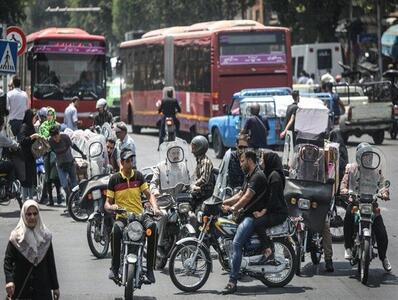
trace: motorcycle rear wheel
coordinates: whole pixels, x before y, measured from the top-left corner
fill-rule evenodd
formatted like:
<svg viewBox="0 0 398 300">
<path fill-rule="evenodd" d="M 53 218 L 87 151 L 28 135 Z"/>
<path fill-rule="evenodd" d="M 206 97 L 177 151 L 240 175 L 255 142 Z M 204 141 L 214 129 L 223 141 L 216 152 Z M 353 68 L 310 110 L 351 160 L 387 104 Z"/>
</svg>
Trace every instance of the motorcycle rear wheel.
<svg viewBox="0 0 398 300">
<path fill-rule="evenodd" d="M 133 300 L 134 298 L 134 291 L 135 273 L 135 265 L 133 264 L 129 264 L 128 267 L 128 271 L 127 282 L 125 288 L 125 300 Z"/>
<path fill-rule="evenodd" d="M 311 260 L 314 265 L 318 265 L 320 263 L 322 255 L 322 250 L 314 245 L 312 245 L 310 250 Z"/>
<path fill-rule="evenodd" d="M 88 212 L 86 210 L 79 207 L 80 193 L 79 189 L 76 191 L 72 192 L 69 198 L 68 205 L 68 211 L 70 215 L 75 221 L 80 222 L 84 222 L 88 220 L 89 216 Z"/>
<path fill-rule="evenodd" d="M 212 262 L 209 249 L 207 249 L 204 245 L 200 245 L 195 241 L 186 241 L 176 246 L 173 251 L 170 257 L 169 264 L 169 274 L 172 281 L 175 286 L 179 289 L 186 292 L 192 292 L 196 291 L 202 287 L 207 281 L 211 271 L 212 267 Z M 179 261 L 182 265 L 182 269 L 186 275 L 192 274 L 195 278 L 198 270 L 198 263 L 199 259 L 205 260 L 203 267 L 205 268 L 203 277 L 197 282 L 191 285 L 187 285 L 181 282 L 180 279 L 183 276 L 177 276 L 176 271 L 178 271 L 176 265 Z M 194 267 L 190 270 L 188 265 L 190 257 L 195 251 L 199 246 L 199 251 L 194 262 Z"/>
<path fill-rule="evenodd" d="M 279 281 L 276 280 L 272 277 L 268 278 L 264 276 L 259 277 L 258 279 L 264 284 L 269 287 L 283 287 L 289 283 L 295 275 L 296 271 L 295 269 L 297 265 L 297 256 L 290 241 L 286 238 L 273 239 L 275 252 L 278 247 L 278 243 L 282 247 L 282 251 L 284 255 L 288 254 L 290 258 L 290 269 L 283 279 Z"/>
<path fill-rule="evenodd" d="M 106 257 L 108 253 L 110 238 L 110 237 L 106 229 L 105 230 L 106 232 L 101 236 L 101 240 L 98 242 L 95 241 L 95 236 L 96 226 L 100 226 L 101 228 L 101 224 L 97 224 L 97 220 L 93 219 L 87 223 L 87 239 L 89 247 L 94 256 L 100 259 Z M 102 247 L 102 248 L 99 252 L 95 245 L 95 244 L 103 246 Z"/>
</svg>

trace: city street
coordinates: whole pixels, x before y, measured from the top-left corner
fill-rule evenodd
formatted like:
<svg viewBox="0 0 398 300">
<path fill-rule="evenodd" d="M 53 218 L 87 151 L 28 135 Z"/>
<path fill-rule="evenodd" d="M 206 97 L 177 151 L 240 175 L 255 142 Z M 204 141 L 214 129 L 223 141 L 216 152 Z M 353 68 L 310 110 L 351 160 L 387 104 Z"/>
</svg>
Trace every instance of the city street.
<svg viewBox="0 0 398 300">
<path fill-rule="evenodd" d="M 137 299 L 152 299 L 156 300 L 171 299 L 275 299 L 397 299 L 398 287 L 398 253 L 397 225 L 398 205 L 397 201 L 398 169 L 398 142 L 386 138 L 383 144 L 380 148 L 386 156 L 387 164 L 386 176 L 391 182 L 391 201 L 387 203 L 381 203 L 383 214 L 389 237 L 388 256 L 393 267 L 392 274 L 386 274 L 379 259 L 373 260 L 370 267 L 369 286 L 364 286 L 357 279 L 357 267 L 352 267 L 343 257 L 344 253 L 343 244 L 333 244 L 335 273 L 325 273 L 323 260 L 319 266 L 314 267 L 307 256 L 304 266 L 303 276 L 299 277 L 295 276 L 291 282 L 284 288 L 272 289 L 265 286 L 259 281 L 244 278 L 238 285 L 238 292 L 232 296 L 223 296 L 218 292 L 223 289 L 228 280 L 228 274 L 221 270 L 219 262 L 215 260 L 213 270 L 208 281 L 197 293 L 187 294 L 180 291 L 173 285 L 168 275 L 167 270 L 155 272 L 157 282 L 153 285 L 145 286 L 136 292 Z M 41 206 L 43 220 L 53 233 L 53 242 L 61 295 L 61 299 L 69 300 L 98 299 L 119 299 L 123 297 L 124 289 L 116 285 L 107 278 L 110 265 L 110 258 L 99 260 L 92 255 L 87 245 L 86 232 L 86 223 L 77 223 L 63 213 L 65 207 L 53 207 Z M 154 165 L 158 160 L 157 144 L 158 140 L 155 132 L 138 135 L 133 135 L 137 148 L 137 160 L 139 168 Z M 19 210 L 16 201 L 12 201 L 9 206 L 0 206 L 0 261 L 3 265 L 4 253 L 10 232 L 15 226 L 19 217 Z M 351 137 L 349 144 L 350 161 L 360 139 Z M 211 149 L 209 153 L 215 166 L 219 166 L 220 160 L 216 159 Z M 0 286 L 4 287 L 4 273 L 1 269 L 0 276 Z M 6 289 L 2 288 L 0 292 L 0 298 L 4 298 Z M 361 141 L 372 141 L 369 136 L 363 136 Z"/>
</svg>

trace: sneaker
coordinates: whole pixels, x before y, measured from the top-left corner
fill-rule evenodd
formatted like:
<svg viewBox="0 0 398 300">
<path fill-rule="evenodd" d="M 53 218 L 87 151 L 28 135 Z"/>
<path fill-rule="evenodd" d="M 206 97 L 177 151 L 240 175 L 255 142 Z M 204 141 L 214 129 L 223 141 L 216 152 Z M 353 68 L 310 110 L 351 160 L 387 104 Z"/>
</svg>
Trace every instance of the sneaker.
<svg viewBox="0 0 398 300">
<path fill-rule="evenodd" d="M 347 260 L 351 260 L 352 258 L 352 253 L 351 249 L 345 249 L 344 259 L 345 258 Z"/>
<path fill-rule="evenodd" d="M 325 271 L 328 272 L 334 272 L 333 261 L 331 259 L 327 259 L 326 261 L 325 259 Z"/>
<path fill-rule="evenodd" d="M 115 281 L 117 280 L 118 276 L 117 272 L 113 271 L 115 270 L 110 269 L 108 276 L 108 279 Z"/>
<path fill-rule="evenodd" d="M 382 263 L 383 264 L 383 268 L 386 270 L 384 271 L 391 272 L 392 268 L 392 267 L 388 259 L 389 258 L 385 258 Z"/>
</svg>

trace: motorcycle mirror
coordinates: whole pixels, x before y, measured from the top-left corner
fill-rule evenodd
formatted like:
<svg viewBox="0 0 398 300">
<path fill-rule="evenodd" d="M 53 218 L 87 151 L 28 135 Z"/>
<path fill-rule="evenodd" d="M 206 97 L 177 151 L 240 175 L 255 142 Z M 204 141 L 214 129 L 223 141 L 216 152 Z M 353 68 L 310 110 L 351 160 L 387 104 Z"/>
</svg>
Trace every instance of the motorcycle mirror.
<svg viewBox="0 0 398 300">
<path fill-rule="evenodd" d="M 384 185 L 385 188 L 389 188 L 391 183 L 390 182 L 389 180 L 385 180 Z"/>
</svg>

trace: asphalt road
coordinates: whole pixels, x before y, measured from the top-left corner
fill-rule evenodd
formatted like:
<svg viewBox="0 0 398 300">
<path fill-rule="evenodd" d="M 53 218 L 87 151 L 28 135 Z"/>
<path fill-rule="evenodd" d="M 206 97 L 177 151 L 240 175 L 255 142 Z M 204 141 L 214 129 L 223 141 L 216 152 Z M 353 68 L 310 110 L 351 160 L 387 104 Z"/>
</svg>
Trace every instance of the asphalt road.
<svg viewBox="0 0 398 300">
<path fill-rule="evenodd" d="M 385 274 L 380 261 L 376 259 L 372 261 L 368 287 L 363 285 L 356 279 L 356 269 L 343 259 L 344 252 L 342 244 L 333 244 L 335 273 L 325 273 L 323 261 L 319 266 L 313 266 L 308 256 L 304 265 L 304 271 L 302 277 L 295 277 L 286 287 L 275 289 L 268 288 L 258 281 L 251 280 L 239 283 L 238 293 L 229 297 L 220 295 L 219 291 L 224 287 L 228 280 L 228 275 L 222 271 L 218 262 L 214 261 L 214 268 L 207 283 L 197 292 L 193 294 L 185 294 L 174 287 L 166 271 L 162 272 L 156 271 L 156 285 L 146 286 L 137 291 L 137 299 L 203 299 L 209 297 L 213 299 L 397 299 L 398 291 L 398 242 L 396 233 L 398 208 L 397 200 L 398 168 L 398 142 L 386 139 L 381 148 L 387 158 L 388 166 L 386 174 L 391 181 L 391 201 L 387 203 L 381 203 L 385 222 L 389 236 L 389 243 L 388 256 L 393 266 L 392 274 Z M 61 294 L 61 299 L 118 299 L 123 297 L 123 289 L 117 286 L 111 281 L 107 279 L 110 262 L 109 258 L 99 260 L 92 256 L 88 247 L 86 237 L 86 224 L 76 222 L 63 213 L 64 207 L 58 207 L 50 208 L 42 206 L 43 219 L 52 232 L 54 237 L 53 241 Z M 154 134 L 145 134 L 141 135 L 133 135 L 137 146 L 139 168 L 152 165 L 158 161 L 157 138 Z M 18 220 L 19 212 L 16 202 L 12 202 L 9 206 L 0 206 L 0 261 L 3 261 L 5 248 L 10 232 L 15 226 Z M 360 139 L 351 139 L 349 152 L 351 156 Z M 0 286 L 4 286 L 4 273 L 0 271 Z M 220 161 L 214 158 L 214 154 L 211 149 L 210 155 L 217 167 Z M 0 291 L 0 299 L 6 294 L 3 287 Z M 371 141 L 369 137 L 364 136 L 362 140 Z"/>
</svg>

